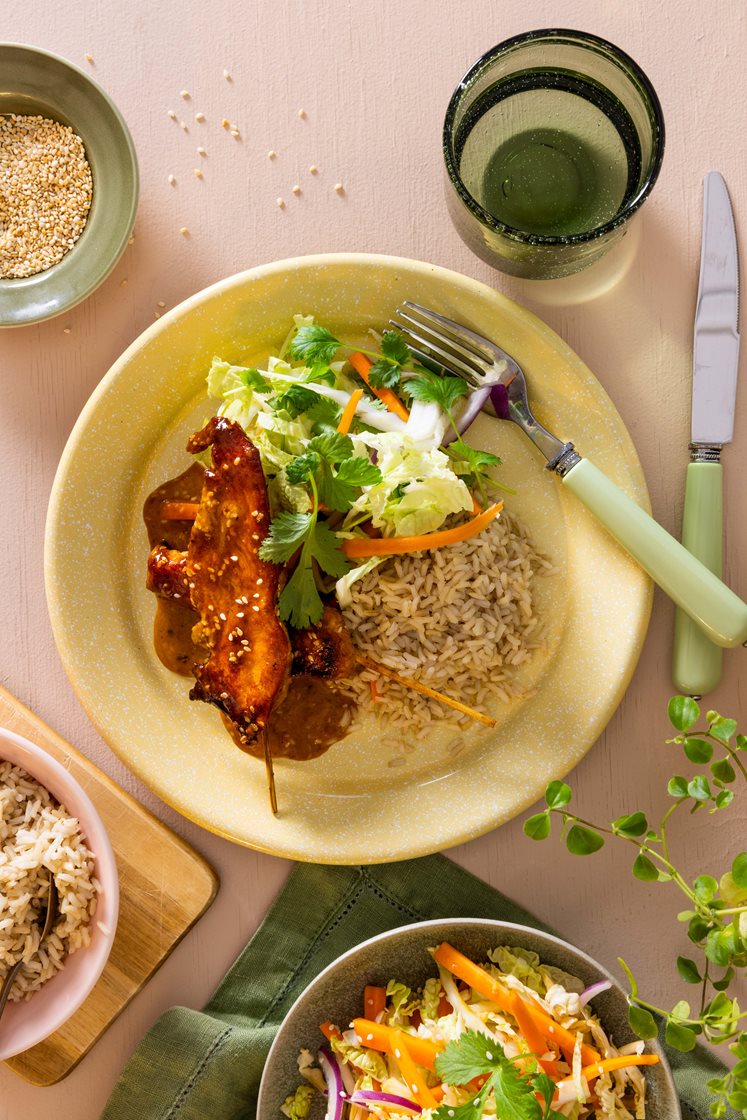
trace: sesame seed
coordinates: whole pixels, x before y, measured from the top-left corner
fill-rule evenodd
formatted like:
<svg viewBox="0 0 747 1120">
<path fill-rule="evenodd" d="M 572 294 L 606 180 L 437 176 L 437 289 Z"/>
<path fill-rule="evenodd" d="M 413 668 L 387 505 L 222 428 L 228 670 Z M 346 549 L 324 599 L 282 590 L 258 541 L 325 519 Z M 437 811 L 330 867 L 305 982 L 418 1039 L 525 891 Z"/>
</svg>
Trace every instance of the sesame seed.
<svg viewBox="0 0 747 1120">
<path fill-rule="evenodd" d="M 317 175 L 318 173 L 318 167 L 313 164 L 309 166 L 309 173 L 313 175 Z"/>
<path fill-rule="evenodd" d="M 158 301 L 157 306 L 160 308 L 165 308 L 166 304 L 165 301 Z"/>
<path fill-rule="evenodd" d="M 197 147 L 197 152 L 201 157 L 205 157 L 207 153 L 204 147 Z"/>
<path fill-rule="evenodd" d="M 417 1085 L 413 1083 L 412 1085 L 411 1083 L 411 1090 L 413 1094 L 417 1094 L 418 1090 Z"/>
<path fill-rule="evenodd" d="M 86 53 L 84 56 L 85 60 L 86 61 L 90 64 L 93 64 L 94 60 L 92 55 L 90 53 Z"/>
<path fill-rule="evenodd" d="M 188 90 L 185 89 L 180 92 L 180 97 L 181 95 L 182 99 L 188 100 L 192 97 L 191 96 Z"/>
<path fill-rule="evenodd" d="M 241 465 L 240 464 L 241 460 L 240 456 L 236 456 L 233 461 L 235 466 Z"/>
<path fill-rule="evenodd" d="M 202 170 L 198 168 L 194 168 L 194 174 L 196 178 L 200 179 L 204 178 Z"/>
<path fill-rule="evenodd" d="M 305 109 L 301 108 L 299 108 L 298 112 L 297 116 L 298 114 L 299 119 L 305 119 L 307 115 Z"/>
<path fill-rule="evenodd" d="M 199 123 L 205 122 L 206 118 L 204 113 L 198 112 L 195 116 L 195 121 Z"/>
<path fill-rule="evenodd" d="M 177 120 L 177 116 L 176 112 L 172 109 L 169 109 L 167 114 L 170 119 L 175 121 Z"/>
<path fill-rule="evenodd" d="M 184 226 L 180 228 L 180 234 L 185 237 L 188 236 L 189 232 L 188 227 Z"/>
<path fill-rule="evenodd" d="M 120 282 L 120 286 L 122 287 L 126 286 L 128 282 L 128 278 L 123 278 Z"/>
<path fill-rule="evenodd" d="M 370 1033 L 366 1035 L 366 1040 L 368 1041 L 372 1041 L 374 1037 L 372 1033 Z"/>
<path fill-rule="evenodd" d="M 292 193 L 297 196 L 301 194 L 301 188 L 299 184 L 295 184 L 292 188 Z"/>
<path fill-rule="evenodd" d="M 135 240 L 135 234 L 133 233 L 128 240 L 128 245 L 130 245 L 134 244 Z"/>
<path fill-rule="evenodd" d="M 171 173 L 168 177 L 168 183 L 172 186 L 176 184 L 176 177 L 172 174 Z"/>
<path fill-rule="evenodd" d="M 71 334 L 71 329 L 70 327 L 66 327 L 64 328 L 63 329 L 63 333 L 67 335 Z"/>
<path fill-rule="evenodd" d="M 286 205 L 285 200 L 281 197 L 277 197 L 276 202 L 277 206 L 281 209 L 284 209 Z"/>
<path fill-rule="evenodd" d="M 224 117 L 221 123 L 223 128 L 227 129 L 230 127 L 230 123 L 228 119 Z"/>
<path fill-rule="evenodd" d="M 270 160 L 274 160 L 277 156 L 277 152 L 273 149 L 270 149 L 267 154 L 267 158 Z"/>
<path fill-rule="evenodd" d="M 260 608 L 259 606 L 253 604 L 252 609 L 255 612 L 259 612 Z"/>
<path fill-rule="evenodd" d="M 263 577 L 262 579 L 261 577 L 257 579 L 256 584 L 258 586 L 262 585 L 263 583 Z"/>
<path fill-rule="evenodd" d="M 344 193 L 344 187 L 341 182 L 337 182 L 334 186 L 334 191 L 339 194 Z"/>
<path fill-rule="evenodd" d="M 39 273 L 59 262 L 78 240 L 87 222 L 93 193 L 93 180 L 82 141 L 72 128 L 45 117 L 11 114 L 0 117 L 0 178 L 3 184 L 3 231 L 0 235 L 0 278 L 23 278 Z"/>
<path fill-rule="evenodd" d="M 240 132 L 238 128 L 234 127 L 235 128 L 231 128 L 230 133 L 233 138 L 236 139 L 240 138 Z"/>
<path fill-rule="evenodd" d="M 238 562 L 238 556 L 236 555 L 231 555 L 229 559 L 233 562 Z"/>
<path fill-rule="evenodd" d="M 219 617 L 222 621 L 226 621 L 227 619 L 225 613 L 221 612 L 220 611 L 219 616 Z"/>
<path fill-rule="evenodd" d="M 154 319 L 159 319 L 160 317 L 160 312 L 156 311 L 154 313 Z"/>
<path fill-rule="evenodd" d="M 488 1061 L 492 1061 L 493 1059 L 493 1053 L 487 1050 L 485 1056 Z"/>
<path fill-rule="evenodd" d="M 180 126 L 185 133 L 188 133 L 189 131 L 188 127 L 185 121 L 180 121 Z"/>
<path fill-rule="evenodd" d="M 401 1058 L 401 1052 L 399 1049 L 395 1049 L 395 1056 L 397 1059 Z"/>
<path fill-rule="evenodd" d="M 237 612 L 236 618 L 243 619 L 245 616 L 245 614 L 242 610 L 241 612 Z"/>
<path fill-rule="evenodd" d="M 230 82 L 232 81 L 232 77 L 230 73 L 227 69 L 223 69 L 223 77 L 226 81 Z"/>
</svg>

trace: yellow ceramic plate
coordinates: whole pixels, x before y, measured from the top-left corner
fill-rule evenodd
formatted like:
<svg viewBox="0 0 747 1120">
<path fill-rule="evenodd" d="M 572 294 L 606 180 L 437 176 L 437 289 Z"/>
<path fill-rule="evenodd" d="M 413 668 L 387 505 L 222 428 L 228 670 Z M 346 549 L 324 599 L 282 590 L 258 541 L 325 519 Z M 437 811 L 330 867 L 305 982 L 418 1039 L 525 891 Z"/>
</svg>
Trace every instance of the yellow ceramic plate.
<svg viewBox="0 0 747 1120">
<path fill-rule="evenodd" d="M 183 448 L 189 433 L 212 413 L 205 394 L 205 375 L 213 354 L 250 365 L 252 355 L 279 346 L 294 313 L 314 314 L 342 338 L 383 326 L 399 302 L 408 297 L 494 336 L 524 367 L 537 416 L 561 437 L 570 438 L 617 484 L 648 510 L 648 496 L 640 464 L 622 420 L 594 376 L 554 333 L 531 314 L 479 282 L 430 265 L 379 255 L 329 255 L 279 262 L 232 277 L 185 301 L 142 335 L 117 362 L 87 403 L 64 451 L 52 493 L 47 525 L 46 578 L 51 619 L 62 660 L 86 710 L 114 751 L 160 798 L 208 829 L 245 845 L 294 859 L 334 863 L 382 862 L 429 853 L 473 838 L 508 820 L 541 796 L 547 782 L 567 773 L 595 741 L 623 696 L 641 649 L 651 606 L 650 581 L 547 470 L 534 449 L 514 426 L 481 417 L 473 430 L 475 442 L 503 456 L 502 478 L 518 492 L 507 504 L 521 516 L 538 546 L 556 562 L 561 574 L 539 580 L 539 607 L 548 625 L 546 648 L 535 655 L 525 676 L 525 696 L 499 713 L 496 729 L 470 729 L 455 754 L 454 735 L 430 738 L 392 767 L 395 750 L 374 724 L 365 724 L 319 759 L 307 763 L 277 762 L 281 815 L 270 814 L 263 766 L 234 747 L 213 707 L 187 701 L 188 682 L 163 669 L 152 648 L 153 599 L 144 587 L 147 543 L 140 512 L 147 493 L 189 463 Z"/>
</svg>

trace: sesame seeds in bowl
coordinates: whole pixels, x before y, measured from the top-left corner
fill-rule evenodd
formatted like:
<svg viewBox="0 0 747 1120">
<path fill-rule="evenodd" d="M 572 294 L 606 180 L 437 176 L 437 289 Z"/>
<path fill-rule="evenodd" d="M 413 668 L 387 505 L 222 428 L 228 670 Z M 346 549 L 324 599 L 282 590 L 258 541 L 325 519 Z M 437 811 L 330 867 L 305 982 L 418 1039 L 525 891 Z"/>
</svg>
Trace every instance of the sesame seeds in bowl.
<svg viewBox="0 0 747 1120">
<path fill-rule="evenodd" d="M 138 195 L 138 171 L 134 145 L 121 114 L 102 89 L 78 68 L 50 53 L 18 44 L 0 44 L 0 326 L 20 326 L 50 318 L 67 310 L 91 294 L 111 272 L 128 243 L 134 221 Z"/>
</svg>

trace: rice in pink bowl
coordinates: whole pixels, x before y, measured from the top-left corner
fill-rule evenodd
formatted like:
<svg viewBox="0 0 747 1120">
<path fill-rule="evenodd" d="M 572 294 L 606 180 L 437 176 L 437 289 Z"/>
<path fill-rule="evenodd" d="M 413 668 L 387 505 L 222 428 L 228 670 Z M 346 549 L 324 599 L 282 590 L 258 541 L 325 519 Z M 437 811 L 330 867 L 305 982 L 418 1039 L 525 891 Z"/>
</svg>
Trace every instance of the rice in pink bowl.
<svg viewBox="0 0 747 1120">
<path fill-rule="evenodd" d="M 20 767 L 7 761 L 0 761 L 0 987 L 11 968 L 21 959 L 25 962 L 14 982 L 9 997 L 12 1002 L 27 999 L 62 968 L 68 955 L 91 943 L 91 919 L 95 913 L 100 885 L 94 875 L 94 857 L 84 841 L 77 818 L 70 816 L 49 791 Z M 53 929 L 40 949 L 39 944 L 46 907 L 50 872 L 54 877 L 59 899 L 57 916 Z"/>
</svg>

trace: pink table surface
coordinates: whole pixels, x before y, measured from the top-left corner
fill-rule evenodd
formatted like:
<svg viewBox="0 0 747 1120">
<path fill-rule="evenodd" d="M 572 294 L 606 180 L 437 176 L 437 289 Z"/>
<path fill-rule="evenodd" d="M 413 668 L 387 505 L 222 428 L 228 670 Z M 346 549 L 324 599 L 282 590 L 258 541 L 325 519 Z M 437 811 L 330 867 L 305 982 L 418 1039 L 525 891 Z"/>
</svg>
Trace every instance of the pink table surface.
<svg viewBox="0 0 747 1120">
<path fill-rule="evenodd" d="M 521 0 L 400 0 L 252 0 L 203 3 L 29 0 L 3 9 L 2 37 L 55 51 L 90 71 L 118 103 L 132 131 L 140 159 L 143 186 L 134 242 L 104 286 L 68 316 L 0 335 L 0 433 L 3 510 L 2 682 L 207 856 L 219 871 L 223 888 L 209 913 L 71 1076 L 56 1087 L 36 1090 L 0 1066 L 0 1120 L 45 1116 L 95 1120 L 128 1056 L 157 1016 L 175 1002 L 200 1007 L 257 925 L 290 869 L 286 862 L 235 847 L 182 819 L 140 786 L 97 736 L 71 690 L 53 643 L 44 598 L 42 548 L 47 499 L 61 450 L 86 398 L 122 350 L 167 307 L 227 274 L 270 260 L 320 251 L 361 250 L 410 256 L 450 267 L 484 280 L 531 307 L 557 330 L 597 374 L 626 420 L 644 466 L 656 516 L 669 530 L 679 530 L 689 426 L 690 353 L 699 246 L 702 174 L 721 169 L 747 229 L 747 150 L 743 142 L 747 17 L 738 3 L 665 0 L 661 3 Z M 629 271 L 605 293 L 581 299 L 591 277 L 547 286 L 515 281 L 491 270 L 467 252 L 448 221 L 442 196 L 440 130 L 447 97 L 469 64 L 494 43 L 528 28 L 554 26 L 584 29 L 612 39 L 641 63 L 659 92 L 667 122 L 667 148 L 661 179 L 643 212 Z M 450 853 L 458 862 L 515 898 L 609 965 L 623 952 L 653 996 L 671 1005 L 678 993 L 673 957 L 688 945 L 673 920 L 680 903 L 675 891 L 631 879 L 628 852 L 609 849 L 583 864 L 558 848 L 534 848 L 516 822 Z M 599 819 L 632 808 L 664 809 L 666 778 L 679 768 L 665 739 L 673 610 L 657 591 L 650 631 L 631 687 L 602 738 L 572 776 L 580 804 L 593 806 Z M 726 450 L 726 576 L 736 591 L 747 596 L 745 496 L 739 450 L 747 437 L 747 391 L 742 386 L 734 447 Z M 673 842 L 686 848 L 686 871 L 717 870 L 744 833 L 744 809 L 715 818 L 700 817 L 675 827 Z M 747 653 L 727 654 L 723 682 L 709 702 L 729 715 L 741 712 L 740 672 Z M 219 125 L 225 115 L 240 126 L 241 140 L 233 140 Z M 198 144 L 207 149 L 202 182 L 194 178 Z M 171 107 L 188 123 L 188 134 L 166 116 Z"/>
</svg>

